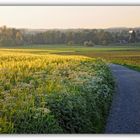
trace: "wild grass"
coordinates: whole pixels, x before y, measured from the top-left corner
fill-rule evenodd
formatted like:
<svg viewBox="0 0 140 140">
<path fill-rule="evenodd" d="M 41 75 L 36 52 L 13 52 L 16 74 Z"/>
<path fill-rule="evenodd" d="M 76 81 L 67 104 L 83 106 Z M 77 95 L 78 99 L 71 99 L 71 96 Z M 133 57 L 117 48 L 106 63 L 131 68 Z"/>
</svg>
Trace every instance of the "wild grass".
<svg viewBox="0 0 140 140">
<path fill-rule="evenodd" d="M 33 53 L 26 51 L 17 52 L 17 50 L 1 50 L 0 53 L 0 133 L 14 133 L 18 134 L 20 133 L 24 134 L 27 133 L 31 134 L 44 133 L 102 133 L 104 129 L 112 97 L 114 86 L 113 78 L 109 69 L 105 62 L 103 60 L 90 58 L 82 56 L 64 56 L 49 54 L 46 53 L 45 55 L 38 53 Z"/>
</svg>

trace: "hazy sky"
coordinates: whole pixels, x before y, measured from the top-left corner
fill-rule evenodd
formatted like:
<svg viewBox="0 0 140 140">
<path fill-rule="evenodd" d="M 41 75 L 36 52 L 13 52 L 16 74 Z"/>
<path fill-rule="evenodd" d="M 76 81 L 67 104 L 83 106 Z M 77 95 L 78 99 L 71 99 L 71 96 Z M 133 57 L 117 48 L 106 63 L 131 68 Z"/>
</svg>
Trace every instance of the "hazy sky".
<svg viewBox="0 0 140 140">
<path fill-rule="evenodd" d="M 9 27 L 24 28 L 99 28 L 118 27 L 136 27 L 140 26 L 140 6 L 0 6 L 0 26 L 5 25 Z"/>
</svg>

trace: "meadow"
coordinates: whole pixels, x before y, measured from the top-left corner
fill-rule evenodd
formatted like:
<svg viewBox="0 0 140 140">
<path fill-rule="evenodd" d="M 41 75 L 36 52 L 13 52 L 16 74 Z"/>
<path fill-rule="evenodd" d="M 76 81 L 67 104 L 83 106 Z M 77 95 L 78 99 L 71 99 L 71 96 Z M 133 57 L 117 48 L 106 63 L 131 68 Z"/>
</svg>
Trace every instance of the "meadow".
<svg viewBox="0 0 140 140">
<path fill-rule="evenodd" d="M 28 50 L 24 49 L 20 50 L 16 49 L 1 49 L 0 52 L 0 121 L 0 133 L 20 134 L 20 133 L 24 134 L 53 133 L 102 133 L 104 129 L 111 101 L 114 88 L 114 84 L 112 76 L 108 67 L 104 61 L 99 59 L 95 59 L 87 57 L 81 56 L 63 56 L 51 54 L 46 53 L 45 55 L 35 52 L 38 50 Z"/>
<path fill-rule="evenodd" d="M 44 55 L 47 53 L 51 54 L 66 55 L 77 55 L 89 57 L 94 58 L 101 58 L 106 60 L 107 62 L 112 63 L 120 64 L 136 70 L 140 71 L 140 44 L 138 43 L 132 43 L 125 45 L 117 45 L 119 46 L 113 45 L 103 46 L 99 45 L 94 47 L 74 46 L 62 45 L 34 45 L 17 47 L 13 47 L 13 49 L 9 48 L 2 48 L 0 49 L 7 52 L 12 52 L 14 51 L 22 53 L 26 52 L 32 54 L 37 54 Z"/>
<path fill-rule="evenodd" d="M 45 48 L 47 48 L 43 51 L 49 51 L 47 52 L 61 55 L 80 55 L 89 57 L 94 58 L 101 58 L 106 60 L 107 62 L 112 63 L 120 64 L 126 66 L 135 70 L 136 70 L 140 71 L 140 44 L 136 43 L 132 43 L 134 44 L 121 45 L 115 46 L 116 45 L 103 46 L 99 46 L 99 45 L 94 47 L 90 47 L 76 46 L 68 47 L 70 46 L 63 46 L 54 45 L 53 47 L 51 46 L 44 47 Z M 38 46 L 35 47 L 38 48 Z M 41 48 L 43 49 L 43 46 Z M 42 53 L 44 52 L 39 52 Z"/>
<path fill-rule="evenodd" d="M 0 133 L 35 133 L 87 133 L 103 133 L 114 91 L 114 81 L 110 70 L 107 65 L 110 63 L 116 63 L 128 66 L 135 69 L 140 70 L 140 46 L 100 46 L 90 47 L 76 46 L 54 45 L 31 45 L 33 46 L 12 47 L 0 48 L 0 125 Z"/>
</svg>

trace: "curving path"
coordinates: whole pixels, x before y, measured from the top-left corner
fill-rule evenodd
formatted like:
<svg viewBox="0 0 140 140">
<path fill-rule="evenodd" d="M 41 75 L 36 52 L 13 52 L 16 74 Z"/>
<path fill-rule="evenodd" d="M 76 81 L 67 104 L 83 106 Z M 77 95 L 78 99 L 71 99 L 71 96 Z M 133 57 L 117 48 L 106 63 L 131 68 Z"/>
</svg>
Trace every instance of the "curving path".
<svg viewBox="0 0 140 140">
<path fill-rule="evenodd" d="M 125 134 L 132 133 L 140 133 L 140 72 L 135 71 L 120 65 L 112 64 L 111 63 L 110 67 L 115 78 L 116 79 L 117 91 L 113 98 L 112 106 L 111 108 L 110 115 L 109 115 L 106 127 L 105 133 L 117 134 L 121 134 L 121 133 Z"/>
</svg>

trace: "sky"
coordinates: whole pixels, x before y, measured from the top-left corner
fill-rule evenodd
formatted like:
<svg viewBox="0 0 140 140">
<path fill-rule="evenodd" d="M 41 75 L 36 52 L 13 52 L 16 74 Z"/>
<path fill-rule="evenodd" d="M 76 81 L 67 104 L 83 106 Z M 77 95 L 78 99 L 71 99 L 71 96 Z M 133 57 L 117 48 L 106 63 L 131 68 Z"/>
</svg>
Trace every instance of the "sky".
<svg viewBox="0 0 140 140">
<path fill-rule="evenodd" d="M 6 25 L 8 27 L 22 28 L 43 29 L 64 28 L 64 29 L 71 28 L 100 28 L 121 27 L 140 27 L 140 6 L 0 6 L 0 26 Z"/>
</svg>

